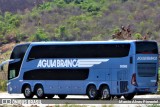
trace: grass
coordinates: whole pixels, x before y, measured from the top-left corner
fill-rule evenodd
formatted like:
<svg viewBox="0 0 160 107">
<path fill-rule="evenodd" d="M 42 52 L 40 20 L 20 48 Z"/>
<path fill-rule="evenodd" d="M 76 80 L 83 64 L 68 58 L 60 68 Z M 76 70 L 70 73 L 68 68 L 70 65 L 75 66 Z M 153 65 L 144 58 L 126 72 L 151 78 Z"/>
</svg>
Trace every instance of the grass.
<svg viewBox="0 0 160 107">
<path fill-rule="evenodd" d="M 152 105 L 148 105 L 145 107 L 160 107 L 160 104 L 153 104 Z"/>
</svg>

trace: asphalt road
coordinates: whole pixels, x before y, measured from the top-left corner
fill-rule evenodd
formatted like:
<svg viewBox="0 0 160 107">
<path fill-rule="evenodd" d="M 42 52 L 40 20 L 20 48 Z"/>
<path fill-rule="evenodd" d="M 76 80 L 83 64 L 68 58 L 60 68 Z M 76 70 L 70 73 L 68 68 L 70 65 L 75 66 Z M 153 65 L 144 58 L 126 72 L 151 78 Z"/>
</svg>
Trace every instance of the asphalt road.
<svg viewBox="0 0 160 107">
<path fill-rule="evenodd" d="M 105 100 L 90 100 L 89 101 L 88 96 L 82 96 L 76 95 L 78 96 L 73 95 L 69 95 L 65 100 L 60 100 L 57 95 L 52 99 L 46 99 L 48 98 L 41 100 L 42 99 L 37 99 L 36 96 L 32 99 L 28 99 L 30 100 L 24 98 L 23 94 L 12 94 L 4 93 L 0 93 L 0 98 L 1 100 L 4 99 L 9 99 L 13 100 L 11 102 L 15 104 L 19 103 L 26 104 L 32 105 L 35 104 L 39 105 L 43 104 L 44 107 L 47 105 L 52 104 L 83 104 L 91 106 L 109 105 L 111 104 L 115 106 L 119 106 L 123 107 L 125 106 L 130 107 L 134 107 L 136 105 L 140 105 L 145 104 L 143 105 L 150 104 L 160 104 L 160 95 L 136 95 L 132 101 L 126 101 L 123 97 L 120 99 L 114 99 L 109 101 Z M 1 104 L 2 102 L 3 101 L 0 101 Z M 150 102 L 147 101 L 149 100 Z"/>
<path fill-rule="evenodd" d="M 21 99 L 25 98 L 23 94 L 10 94 L 6 92 L 0 92 L 0 98 L 23 98 Z M 160 100 L 160 95 L 154 94 L 150 95 L 137 95 L 133 98 L 159 98 Z M 87 101 L 88 97 L 89 96 L 83 95 L 69 95 L 68 94 L 67 99 L 78 99 L 76 98 L 81 99 L 86 99 Z M 58 99 L 58 96 L 55 96 L 54 99 Z M 125 99 L 123 97 L 120 99 Z M 36 98 L 36 96 L 33 97 Z"/>
</svg>

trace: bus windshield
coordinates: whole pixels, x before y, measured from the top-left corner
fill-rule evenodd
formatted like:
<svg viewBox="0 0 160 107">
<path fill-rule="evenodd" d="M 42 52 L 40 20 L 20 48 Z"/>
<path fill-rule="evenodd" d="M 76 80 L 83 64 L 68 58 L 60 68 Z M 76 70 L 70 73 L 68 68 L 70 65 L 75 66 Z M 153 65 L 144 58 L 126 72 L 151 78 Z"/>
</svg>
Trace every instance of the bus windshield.
<svg viewBox="0 0 160 107">
<path fill-rule="evenodd" d="M 144 42 L 136 42 L 136 54 L 158 54 L 158 52 L 157 43 L 155 42 L 151 42 L 145 41 L 147 42 L 142 41 Z"/>
<path fill-rule="evenodd" d="M 25 45 L 20 45 L 15 47 L 12 52 L 10 60 L 11 59 L 13 59 L 13 61 L 9 62 L 8 73 L 8 80 L 9 80 L 18 76 L 21 64 L 25 53 L 29 45 L 30 44 L 23 44 Z"/>
</svg>

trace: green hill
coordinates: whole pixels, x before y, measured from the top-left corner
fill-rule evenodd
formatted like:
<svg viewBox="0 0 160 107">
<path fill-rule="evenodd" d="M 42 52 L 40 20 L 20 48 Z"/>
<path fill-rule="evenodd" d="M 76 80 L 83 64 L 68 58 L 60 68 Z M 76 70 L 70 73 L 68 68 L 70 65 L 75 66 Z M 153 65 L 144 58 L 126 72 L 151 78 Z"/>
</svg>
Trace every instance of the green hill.
<svg viewBox="0 0 160 107">
<path fill-rule="evenodd" d="M 24 0 L 24 3 L 19 2 L 22 0 L 13 0 L 11 4 L 9 3 L 5 4 L 6 0 L 2 0 L 0 4 L 1 13 L 0 18 L 0 45 L 12 42 L 29 41 L 49 41 L 47 40 L 53 41 L 62 40 L 66 41 L 75 40 L 103 40 L 112 39 L 111 35 L 115 33 L 122 26 L 126 26 L 130 25 L 132 30 L 132 35 L 133 37 L 136 33 L 140 33 L 143 37 L 143 35 L 149 35 L 149 39 L 160 41 L 159 35 L 160 35 L 159 28 L 160 30 L 160 12 L 159 14 L 160 6 L 160 1 L 156 0 L 140 0 L 142 1 L 136 0 L 101 0 L 42 0 L 38 4 L 36 1 L 38 0 Z M 17 4 L 13 11 L 12 9 L 13 4 Z M 3 2 L 7 8 L 6 9 L 2 6 Z M 34 3 L 37 3 L 35 6 Z"/>
<path fill-rule="evenodd" d="M 36 6 L 40 6 L 39 5 L 44 3 L 45 2 L 50 0 L 0 0 L 0 7 L 1 13 L 5 13 L 6 11 L 14 13 L 22 12 L 21 13 L 27 10 L 31 10 L 32 9 Z"/>
</svg>

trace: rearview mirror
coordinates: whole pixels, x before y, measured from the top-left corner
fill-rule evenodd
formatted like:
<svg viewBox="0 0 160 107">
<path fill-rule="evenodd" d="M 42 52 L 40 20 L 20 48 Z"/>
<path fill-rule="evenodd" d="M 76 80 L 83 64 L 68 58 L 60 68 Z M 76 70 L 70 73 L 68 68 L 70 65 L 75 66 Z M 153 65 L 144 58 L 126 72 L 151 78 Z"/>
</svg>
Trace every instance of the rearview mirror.
<svg viewBox="0 0 160 107">
<path fill-rule="evenodd" d="M 4 69 L 4 65 L 8 63 L 14 61 L 18 61 L 16 62 L 20 61 L 20 59 L 16 59 L 16 60 L 11 59 L 9 60 L 3 61 L 0 65 L 0 71 L 3 71 Z"/>
<path fill-rule="evenodd" d="M 4 69 L 4 65 L 2 64 L 0 64 L 0 71 L 3 71 Z"/>
<path fill-rule="evenodd" d="M 3 65 L 0 65 L 0 69 L 1 67 L 0 71 L 3 71 L 4 69 Z"/>
</svg>

